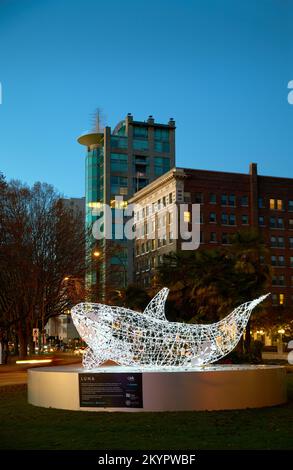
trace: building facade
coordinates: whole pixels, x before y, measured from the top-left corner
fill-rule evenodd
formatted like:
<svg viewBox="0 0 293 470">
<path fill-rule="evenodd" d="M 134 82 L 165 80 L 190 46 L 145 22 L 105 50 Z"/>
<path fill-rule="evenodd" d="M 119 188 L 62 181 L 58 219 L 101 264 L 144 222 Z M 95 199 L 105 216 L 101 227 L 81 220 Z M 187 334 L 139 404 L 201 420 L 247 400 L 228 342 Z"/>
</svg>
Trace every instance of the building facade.
<svg viewBox="0 0 293 470">
<path fill-rule="evenodd" d="M 89 266 L 87 278 L 87 286 L 98 286 L 99 292 L 95 293 L 94 298 L 103 298 L 106 294 L 108 289 L 123 287 L 132 281 L 133 268 L 132 263 L 133 258 L 132 254 L 133 244 L 127 241 L 124 236 L 117 236 L 117 224 L 124 225 L 126 219 L 124 214 L 129 197 L 172 168 L 175 163 L 175 121 L 171 118 L 167 124 L 156 123 L 152 115 L 145 121 L 135 121 L 132 115 L 128 114 L 125 119 L 118 123 L 113 132 L 109 126 L 99 131 L 87 133 L 78 138 L 78 142 L 86 147 L 86 212 L 85 216 L 88 239 L 86 250 Z M 101 235 L 99 241 L 92 231 L 92 227 L 97 227 Z M 111 209 L 110 214 L 105 210 L 105 204 Z M 109 222 L 112 240 L 109 240 L 109 226 Z M 116 214 L 116 224 L 113 218 Z"/>
<path fill-rule="evenodd" d="M 170 215 L 173 211 L 172 206 L 187 203 L 187 208 L 184 214 L 185 221 L 192 221 L 191 204 L 200 204 L 200 248 L 215 247 L 228 244 L 230 235 L 246 227 L 258 227 L 264 241 L 269 250 L 270 261 L 273 271 L 271 291 L 271 301 L 273 306 L 292 307 L 293 303 L 293 179 L 257 175 L 257 164 L 251 163 L 248 174 L 222 172 L 180 168 L 174 168 L 151 184 L 136 193 L 129 201 L 139 205 L 135 217 L 137 229 L 135 242 L 134 263 L 134 272 L 136 283 L 148 287 L 154 277 L 156 268 L 161 262 L 165 253 L 181 249 L 181 239 L 175 240 Z M 155 234 L 154 239 L 148 240 L 148 229 Z M 159 240 L 158 235 L 159 228 L 164 234 L 163 239 Z M 145 228 L 148 220 L 151 229 Z"/>
</svg>

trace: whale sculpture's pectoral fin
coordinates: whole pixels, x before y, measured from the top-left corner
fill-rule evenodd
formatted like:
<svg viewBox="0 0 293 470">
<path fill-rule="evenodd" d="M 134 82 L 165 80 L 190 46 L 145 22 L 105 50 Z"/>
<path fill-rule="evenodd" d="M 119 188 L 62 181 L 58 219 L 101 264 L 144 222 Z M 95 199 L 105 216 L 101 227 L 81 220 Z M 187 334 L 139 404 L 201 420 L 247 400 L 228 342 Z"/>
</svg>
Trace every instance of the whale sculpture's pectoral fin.
<svg viewBox="0 0 293 470">
<path fill-rule="evenodd" d="M 82 362 L 85 369 L 92 369 L 98 367 L 103 361 L 102 359 L 97 356 L 91 348 L 87 348 L 84 353 Z"/>
<path fill-rule="evenodd" d="M 165 314 L 165 304 L 167 296 L 168 296 L 169 290 L 168 288 L 162 288 L 149 303 L 142 314 L 150 316 L 153 318 L 155 318 L 159 320 L 167 321 Z"/>
</svg>

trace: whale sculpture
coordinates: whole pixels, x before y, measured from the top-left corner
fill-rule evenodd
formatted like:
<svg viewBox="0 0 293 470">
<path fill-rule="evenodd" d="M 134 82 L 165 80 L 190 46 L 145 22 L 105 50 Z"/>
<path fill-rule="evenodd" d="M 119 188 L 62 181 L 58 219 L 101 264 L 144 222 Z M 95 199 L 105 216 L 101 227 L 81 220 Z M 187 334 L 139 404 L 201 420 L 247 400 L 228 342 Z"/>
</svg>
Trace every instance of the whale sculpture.
<svg viewBox="0 0 293 470">
<path fill-rule="evenodd" d="M 166 319 L 164 308 L 169 289 L 163 288 L 150 302 L 143 313 L 137 312 L 126 308 L 95 303 L 80 303 L 71 309 L 73 322 L 81 337 L 88 345 L 83 357 L 83 366 L 87 369 L 94 369 L 107 360 L 111 360 L 121 365 L 153 368 L 172 367 L 181 367 L 185 368 L 213 363 L 226 355 L 235 348 L 243 333 L 253 309 L 270 294 L 264 295 L 254 300 L 241 304 L 227 316 L 219 322 L 207 325 L 197 324 L 187 324 L 176 322 L 170 322 Z"/>
</svg>

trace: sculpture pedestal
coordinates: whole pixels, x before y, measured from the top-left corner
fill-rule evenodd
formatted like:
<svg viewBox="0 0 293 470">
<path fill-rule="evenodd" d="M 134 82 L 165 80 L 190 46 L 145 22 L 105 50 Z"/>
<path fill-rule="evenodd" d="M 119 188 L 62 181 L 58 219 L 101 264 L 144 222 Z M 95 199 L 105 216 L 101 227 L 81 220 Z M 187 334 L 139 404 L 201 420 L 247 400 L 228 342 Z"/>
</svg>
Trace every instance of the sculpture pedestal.
<svg viewBox="0 0 293 470">
<path fill-rule="evenodd" d="M 215 365 L 194 369 L 180 369 L 174 368 L 153 370 L 153 369 L 116 366 L 101 367 L 88 371 L 82 368 L 67 366 L 34 368 L 28 371 L 28 400 L 31 405 L 71 410 L 92 411 L 125 411 L 129 412 L 154 411 L 221 410 L 266 407 L 286 403 L 286 371 L 284 367 L 278 366 L 252 365 Z"/>
</svg>

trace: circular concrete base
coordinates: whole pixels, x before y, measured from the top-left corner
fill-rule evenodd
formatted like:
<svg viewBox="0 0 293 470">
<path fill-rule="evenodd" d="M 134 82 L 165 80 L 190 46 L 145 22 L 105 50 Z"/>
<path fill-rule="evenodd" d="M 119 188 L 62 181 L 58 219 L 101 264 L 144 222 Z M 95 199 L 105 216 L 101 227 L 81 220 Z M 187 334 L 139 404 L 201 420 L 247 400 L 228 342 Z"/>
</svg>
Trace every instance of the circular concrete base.
<svg viewBox="0 0 293 470">
<path fill-rule="evenodd" d="M 156 370 L 117 366 L 100 367 L 90 371 L 80 368 L 69 366 L 35 368 L 28 371 L 28 403 L 38 406 L 71 410 L 94 411 L 170 411 L 203 410 L 221 410 L 266 407 L 286 403 L 286 371 L 284 367 L 278 366 L 250 365 L 216 365 L 191 370 L 173 368 Z M 138 374 L 141 381 L 142 401 L 141 407 L 117 406 L 101 406 L 100 391 L 105 389 L 100 388 L 96 400 L 89 407 L 80 401 L 80 380 L 84 380 L 82 374 L 86 374 L 100 386 L 99 382 L 108 387 L 106 393 L 113 389 L 113 380 L 115 383 L 117 373 L 117 380 L 131 380 L 131 374 Z M 97 395 L 96 388 L 90 396 Z"/>
</svg>

